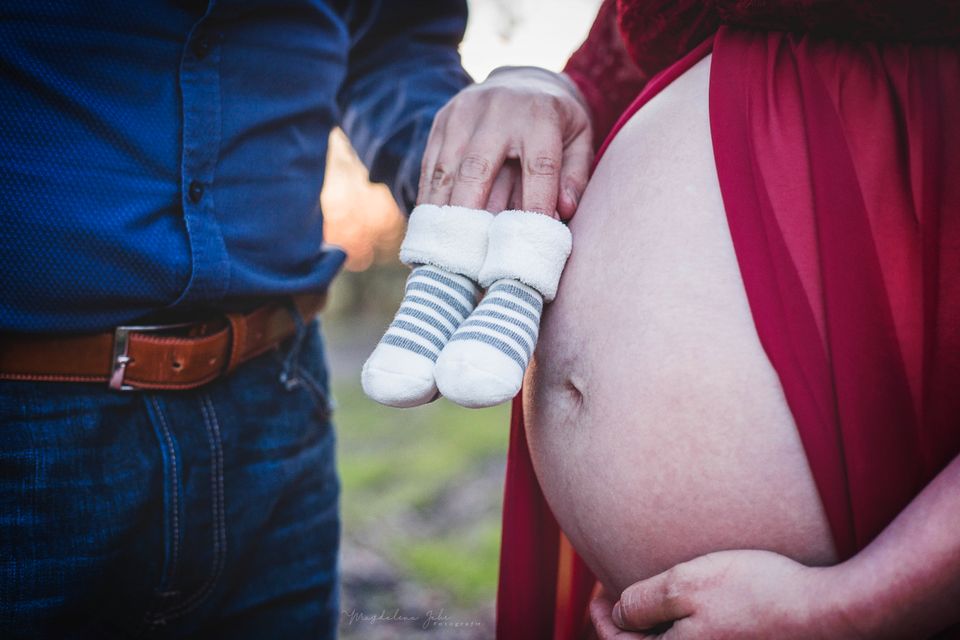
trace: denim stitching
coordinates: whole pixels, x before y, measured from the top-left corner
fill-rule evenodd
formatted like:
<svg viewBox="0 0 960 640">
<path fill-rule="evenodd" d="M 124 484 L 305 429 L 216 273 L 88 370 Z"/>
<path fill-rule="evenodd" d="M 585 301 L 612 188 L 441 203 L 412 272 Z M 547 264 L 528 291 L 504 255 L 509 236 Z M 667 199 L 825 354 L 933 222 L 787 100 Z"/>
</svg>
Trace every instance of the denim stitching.
<svg viewBox="0 0 960 640">
<path fill-rule="evenodd" d="M 170 482 L 172 522 L 171 561 L 167 569 L 164 586 L 168 590 L 172 588 L 179 562 L 180 539 L 179 504 L 179 469 L 177 463 L 177 454 L 165 415 L 160 406 L 156 396 L 150 396 L 149 399 L 157 416 L 164 442 L 168 452 L 172 477 Z"/>
<path fill-rule="evenodd" d="M 223 457 L 220 427 L 212 402 L 207 394 L 203 394 L 200 399 L 200 404 L 211 452 L 212 466 L 211 473 L 212 511 L 214 525 L 213 540 L 213 557 L 211 573 L 204 585 L 188 599 L 169 609 L 151 617 L 150 622 L 154 624 L 162 624 L 173 618 L 181 617 L 193 611 L 206 601 L 213 592 L 225 566 L 226 552 L 226 523 L 224 503 Z"/>
</svg>

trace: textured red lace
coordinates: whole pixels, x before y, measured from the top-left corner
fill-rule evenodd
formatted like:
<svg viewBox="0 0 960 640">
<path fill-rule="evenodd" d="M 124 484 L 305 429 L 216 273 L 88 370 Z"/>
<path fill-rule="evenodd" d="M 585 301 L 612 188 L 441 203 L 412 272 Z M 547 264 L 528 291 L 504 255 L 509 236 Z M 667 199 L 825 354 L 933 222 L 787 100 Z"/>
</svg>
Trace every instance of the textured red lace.
<svg viewBox="0 0 960 640">
<path fill-rule="evenodd" d="M 920 2 L 899 0 L 605 0 L 585 42 L 570 59 L 565 70 L 580 88 L 592 110 L 595 140 L 598 146 L 626 107 L 650 78 L 680 58 L 713 33 L 722 24 L 764 30 L 801 32 L 826 37 L 838 37 L 848 40 L 954 41 L 960 39 L 960 0 L 927 0 Z"/>
</svg>

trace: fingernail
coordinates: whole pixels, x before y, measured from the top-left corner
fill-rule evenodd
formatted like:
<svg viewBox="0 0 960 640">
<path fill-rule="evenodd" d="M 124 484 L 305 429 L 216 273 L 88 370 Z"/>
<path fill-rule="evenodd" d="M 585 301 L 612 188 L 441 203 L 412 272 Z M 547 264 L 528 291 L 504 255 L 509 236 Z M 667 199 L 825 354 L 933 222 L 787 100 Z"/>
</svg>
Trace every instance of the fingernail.
<svg viewBox="0 0 960 640">
<path fill-rule="evenodd" d="M 614 604 L 612 612 L 612 616 L 613 621 L 617 626 L 622 627 L 624 626 L 624 622 L 620 603 L 619 601 Z"/>
<path fill-rule="evenodd" d="M 567 197 L 572 204 L 575 209 L 579 203 L 579 194 L 572 189 L 568 188 L 564 190 L 567 196 Z"/>
</svg>

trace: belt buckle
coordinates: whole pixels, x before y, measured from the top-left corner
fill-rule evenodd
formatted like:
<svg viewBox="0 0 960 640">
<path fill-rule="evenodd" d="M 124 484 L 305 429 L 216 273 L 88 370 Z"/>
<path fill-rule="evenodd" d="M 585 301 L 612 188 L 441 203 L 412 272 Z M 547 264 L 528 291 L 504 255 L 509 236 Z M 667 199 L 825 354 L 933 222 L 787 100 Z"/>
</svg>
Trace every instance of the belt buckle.
<svg viewBox="0 0 960 640">
<path fill-rule="evenodd" d="M 131 359 L 128 354 L 130 333 L 155 333 L 190 326 L 195 323 L 187 322 L 185 323 L 158 325 L 128 325 L 115 327 L 111 363 L 112 368 L 108 387 L 113 390 L 120 391 L 131 391 L 137 388 L 124 383 L 125 370 Z"/>
</svg>

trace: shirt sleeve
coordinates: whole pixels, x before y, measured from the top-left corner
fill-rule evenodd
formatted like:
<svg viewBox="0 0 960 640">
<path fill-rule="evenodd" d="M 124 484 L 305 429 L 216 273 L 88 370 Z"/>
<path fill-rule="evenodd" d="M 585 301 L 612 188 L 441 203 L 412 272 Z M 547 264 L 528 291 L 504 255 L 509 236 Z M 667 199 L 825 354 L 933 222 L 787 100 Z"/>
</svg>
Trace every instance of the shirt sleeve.
<svg viewBox="0 0 960 640">
<path fill-rule="evenodd" d="M 386 183 L 402 208 L 409 212 L 416 199 L 421 159 L 435 114 L 452 96 L 471 81 L 461 65 L 458 47 L 465 31 L 467 12 L 465 0 L 424 0 L 416 2 L 402 2 L 398 0 L 372 0 L 363 9 L 355 8 L 350 20 L 351 38 L 347 76 L 338 96 L 342 127 L 370 173 L 371 180 Z"/>
<path fill-rule="evenodd" d="M 719 21 L 712 2 L 698 0 L 604 0 L 585 42 L 570 58 L 564 71 L 577 85 L 591 109 L 595 143 L 599 147 L 623 112 L 651 78 L 694 48 L 718 29 Z"/>
</svg>

